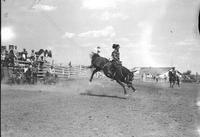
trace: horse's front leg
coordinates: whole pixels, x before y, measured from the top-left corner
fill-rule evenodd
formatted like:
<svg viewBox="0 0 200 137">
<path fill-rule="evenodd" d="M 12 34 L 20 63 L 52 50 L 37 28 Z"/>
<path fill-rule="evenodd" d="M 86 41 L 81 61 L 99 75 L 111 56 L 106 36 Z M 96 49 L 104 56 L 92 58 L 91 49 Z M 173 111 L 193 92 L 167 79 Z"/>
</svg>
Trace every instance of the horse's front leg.
<svg viewBox="0 0 200 137">
<path fill-rule="evenodd" d="M 92 74 L 90 78 L 90 82 L 91 82 L 95 73 L 99 71 L 99 69 L 95 69 Z"/>
<path fill-rule="evenodd" d="M 118 83 L 122 86 L 124 90 L 124 94 L 126 95 L 127 94 L 124 84 L 118 80 L 116 80 L 117 82 Z"/>
<path fill-rule="evenodd" d="M 172 89 L 173 87 L 174 89 L 175 81 L 173 81 L 172 85 Z"/>
<path fill-rule="evenodd" d="M 172 88 L 172 81 L 170 81 L 170 88 Z"/>
<path fill-rule="evenodd" d="M 136 90 L 133 86 L 132 83 L 128 83 L 127 86 L 133 90 L 134 93 Z"/>
</svg>

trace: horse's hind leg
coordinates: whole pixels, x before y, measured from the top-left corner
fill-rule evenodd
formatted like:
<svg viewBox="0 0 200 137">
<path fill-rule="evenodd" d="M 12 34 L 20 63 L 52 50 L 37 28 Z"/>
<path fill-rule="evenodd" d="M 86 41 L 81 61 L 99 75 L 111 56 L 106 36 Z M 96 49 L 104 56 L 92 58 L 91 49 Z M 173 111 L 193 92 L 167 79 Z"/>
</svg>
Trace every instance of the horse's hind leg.
<svg viewBox="0 0 200 137">
<path fill-rule="evenodd" d="M 172 88 L 172 84 L 173 84 L 171 80 L 170 82 L 170 88 Z"/>
<path fill-rule="evenodd" d="M 124 90 L 124 94 L 126 95 L 127 93 L 125 87 L 123 83 L 117 80 L 116 79 L 117 83 L 118 83 L 122 86 Z"/>
<path fill-rule="evenodd" d="M 100 70 L 96 68 L 93 72 L 90 78 L 90 82 L 91 82 L 95 73 L 99 71 Z"/>
</svg>

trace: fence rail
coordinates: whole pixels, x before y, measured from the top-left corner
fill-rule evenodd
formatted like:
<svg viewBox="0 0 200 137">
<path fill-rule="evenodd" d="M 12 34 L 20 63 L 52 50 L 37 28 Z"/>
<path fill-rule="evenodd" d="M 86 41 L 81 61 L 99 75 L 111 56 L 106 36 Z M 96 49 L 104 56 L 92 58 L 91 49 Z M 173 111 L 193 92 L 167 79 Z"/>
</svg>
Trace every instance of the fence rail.
<svg viewBox="0 0 200 137">
<path fill-rule="evenodd" d="M 89 69 L 85 66 L 81 65 L 77 65 L 77 66 L 68 67 L 60 66 L 54 66 L 55 72 L 55 74 L 59 77 L 57 78 L 64 79 L 70 78 L 83 77 L 89 77 L 91 74 L 91 70 Z M 44 64 L 40 70 L 39 68 L 38 75 L 37 74 L 38 78 L 42 78 L 44 77 L 46 72 L 48 71 L 51 66 L 52 65 L 48 64 L 44 63 Z"/>
</svg>

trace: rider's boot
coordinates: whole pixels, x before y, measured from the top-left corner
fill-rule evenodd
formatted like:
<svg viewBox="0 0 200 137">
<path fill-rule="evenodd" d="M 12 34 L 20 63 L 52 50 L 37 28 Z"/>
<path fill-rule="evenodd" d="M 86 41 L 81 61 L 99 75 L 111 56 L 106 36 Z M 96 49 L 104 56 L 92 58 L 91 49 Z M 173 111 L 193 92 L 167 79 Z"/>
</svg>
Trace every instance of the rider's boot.
<svg viewBox="0 0 200 137">
<path fill-rule="evenodd" d="M 112 71 L 108 71 L 108 75 L 110 79 L 111 78 L 112 81 L 113 79 L 113 72 Z"/>
<path fill-rule="evenodd" d="M 111 72 L 111 78 L 110 76 L 112 82 L 114 79 L 114 72 Z"/>
</svg>

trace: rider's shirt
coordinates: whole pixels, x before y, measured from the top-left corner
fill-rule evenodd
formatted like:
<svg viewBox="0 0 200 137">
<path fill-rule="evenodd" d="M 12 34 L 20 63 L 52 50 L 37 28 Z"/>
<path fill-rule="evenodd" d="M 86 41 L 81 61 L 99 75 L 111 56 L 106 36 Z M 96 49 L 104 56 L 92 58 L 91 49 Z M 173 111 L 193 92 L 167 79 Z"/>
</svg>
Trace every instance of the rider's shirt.
<svg viewBox="0 0 200 137">
<path fill-rule="evenodd" d="M 176 71 L 172 70 L 170 71 L 169 71 L 168 75 L 169 73 L 169 77 L 175 77 L 176 75 Z"/>
<path fill-rule="evenodd" d="M 112 59 L 115 61 L 119 62 L 120 60 L 120 54 L 118 50 L 114 50 L 112 53 Z"/>
<path fill-rule="evenodd" d="M 176 72 L 177 71 L 173 70 L 172 71 L 173 76 L 176 76 Z"/>
</svg>

